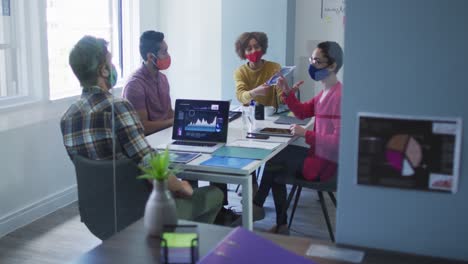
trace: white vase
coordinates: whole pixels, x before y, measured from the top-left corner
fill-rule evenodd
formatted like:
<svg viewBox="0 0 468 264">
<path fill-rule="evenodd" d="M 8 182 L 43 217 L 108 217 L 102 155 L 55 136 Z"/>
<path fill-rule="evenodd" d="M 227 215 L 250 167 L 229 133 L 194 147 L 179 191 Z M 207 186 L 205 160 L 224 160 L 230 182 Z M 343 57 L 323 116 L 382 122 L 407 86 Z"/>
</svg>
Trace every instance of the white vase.
<svg viewBox="0 0 468 264">
<path fill-rule="evenodd" d="M 160 181 L 154 180 L 153 185 L 153 189 L 151 194 L 146 204 L 144 216 L 144 225 L 147 232 L 150 236 L 160 236 L 162 233 L 164 225 L 177 225 L 177 217 L 175 200 L 173 198 L 168 188 L 167 181 Z"/>
</svg>

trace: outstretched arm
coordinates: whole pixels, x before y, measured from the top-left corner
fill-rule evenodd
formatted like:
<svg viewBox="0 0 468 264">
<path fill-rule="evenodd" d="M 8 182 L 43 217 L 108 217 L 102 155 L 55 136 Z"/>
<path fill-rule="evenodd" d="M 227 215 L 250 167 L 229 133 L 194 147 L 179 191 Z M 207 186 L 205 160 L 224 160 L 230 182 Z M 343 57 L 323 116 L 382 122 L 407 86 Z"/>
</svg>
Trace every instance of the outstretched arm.
<svg viewBox="0 0 468 264">
<path fill-rule="evenodd" d="M 304 82 L 302 81 L 297 82 L 291 89 L 284 77 L 280 77 L 278 81 L 278 86 L 282 89 L 283 93 L 283 102 L 285 102 L 297 118 L 304 119 L 315 115 L 315 97 L 310 100 L 310 101 L 303 103 L 300 102 L 295 95 L 295 92 L 301 87 Z"/>
</svg>

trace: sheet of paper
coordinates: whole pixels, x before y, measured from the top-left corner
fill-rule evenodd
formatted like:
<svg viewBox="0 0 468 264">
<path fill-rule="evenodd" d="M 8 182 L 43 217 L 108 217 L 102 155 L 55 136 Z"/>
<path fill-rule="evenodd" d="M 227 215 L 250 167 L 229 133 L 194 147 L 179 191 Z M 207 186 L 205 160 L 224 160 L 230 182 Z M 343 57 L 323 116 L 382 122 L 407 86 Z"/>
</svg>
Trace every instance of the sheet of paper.
<svg viewBox="0 0 468 264">
<path fill-rule="evenodd" d="M 265 149 L 272 150 L 276 149 L 277 147 L 281 145 L 281 143 L 275 142 L 263 142 L 251 140 L 236 140 L 236 141 L 226 144 L 226 146 L 238 147 L 255 148 Z"/>
<path fill-rule="evenodd" d="M 354 263 L 361 263 L 364 257 L 364 252 L 362 251 L 347 249 L 321 245 L 317 245 L 311 244 L 306 253 L 307 256 L 312 256 L 331 259 L 340 260 L 346 261 Z"/>
</svg>

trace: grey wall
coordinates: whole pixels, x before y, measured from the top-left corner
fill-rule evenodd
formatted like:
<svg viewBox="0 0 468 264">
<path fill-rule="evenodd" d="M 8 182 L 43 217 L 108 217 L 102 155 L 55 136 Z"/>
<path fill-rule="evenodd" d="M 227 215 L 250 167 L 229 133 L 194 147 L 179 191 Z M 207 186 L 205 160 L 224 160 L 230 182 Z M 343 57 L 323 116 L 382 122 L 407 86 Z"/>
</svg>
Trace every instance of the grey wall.
<svg viewBox="0 0 468 264">
<path fill-rule="evenodd" d="M 233 79 L 233 74 L 235 69 L 245 62 L 240 60 L 235 53 L 234 43 L 240 34 L 247 31 L 261 31 L 267 33 L 269 40 L 269 47 L 267 53 L 264 58 L 268 60 L 274 61 L 282 65 L 286 64 L 288 22 L 287 24 L 288 4 L 288 0 L 257 0 L 253 1 L 247 0 L 222 0 L 222 14 L 221 18 L 222 22 L 221 36 L 222 40 L 221 46 L 222 88 L 222 99 L 233 99 L 233 104 L 239 104 L 235 96 L 235 87 Z"/>
<path fill-rule="evenodd" d="M 415 191 L 356 185 L 357 122 L 356 115 L 358 111 L 431 116 L 449 116 L 462 117 L 466 123 L 468 117 L 466 77 L 468 56 L 468 15 L 468 1 L 462 0 L 443 1 L 437 0 L 395 0 L 391 1 L 377 0 L 347 1 L 345 39 L 345 63 L 344 86 L 342 106 L 342 133 L 340 155 L 337 224 L 337 241 L 341 243 L 468 260 L 468 169 L 465 165 L 468 161 L 468 133 L 465 125 L 463 133 L 459 191 L 455 194 Z"/>
<path fill-rule="evenodd" d="M 293 59 L 289 65 L 294 65 L 297 67 L 293 74 L 295 81 L 304 80 L 304 84 L 300 91 L 300 99 L 304 101 L 308 100 L 320 92 L 323 86 L 320 82 L 316 82 L 311 79 L 308 73 L 309 59 L 313 51 L 320 42 L 327 40 L 336 42 L 346 49 L 344 45 L 344 35 L 343 14 L 336 14 L 324 13 L 322 19 L 322 5 L 337 7 L 341 6 L 343 0 L 326 1 L 318 0 L 297 0 L 295 11 L 295 38 Z M 342 76 L 345 67 L 338 72 L 339 79 L 342 80 Z M 328 15 L 329 19 L 326 18 Z"/>
<path fill-rule="evenodd" d="M 12 231 L 60 208 L 72 202 L 77 199 L 76 186 L 76 180 L 73 166 L 64 148 L 59 124 L 60 118 L 58 113 L 42 112 L 43 108 L 37 107 L 12 118 L 9 122 L 24 123 L 26 119 L 31 121 L 23 125 L 5 130 L 0 130 L 0 169 L 0 237 Z M 63 112 L 66 107 L 62 104 L 56 111 Z M 49 103 L 49 109 L 54 107 Z M 1 121 L 7 121 L 4 116 Z M 7 117 L 9 113 L 2 113 Z M 39 121 L 34 121 L 33 117 Z"/>
</svg>

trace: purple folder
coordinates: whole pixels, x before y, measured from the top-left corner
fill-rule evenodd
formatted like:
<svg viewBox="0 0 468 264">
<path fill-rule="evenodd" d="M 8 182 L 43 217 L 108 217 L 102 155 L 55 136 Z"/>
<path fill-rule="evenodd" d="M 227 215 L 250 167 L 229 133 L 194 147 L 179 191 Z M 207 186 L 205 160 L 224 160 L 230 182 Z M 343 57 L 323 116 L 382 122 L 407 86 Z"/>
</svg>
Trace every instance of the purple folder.
<svg viewBox="0 0 468 264">
<path fill-rule="evenodd" d="M 224 239 L 219 242 L 217 246 L 199 261 L 199 264 L 208 264 L 223 263 L 227 264 L 234 263 L 267 263 L 271 264 L 280 263 L 314 264 L 315 262 L 312 261 L 287 250 L 272 242 L 260 236 L 241 227 L 238 227 L 229 233 Z"/>
</svg>

